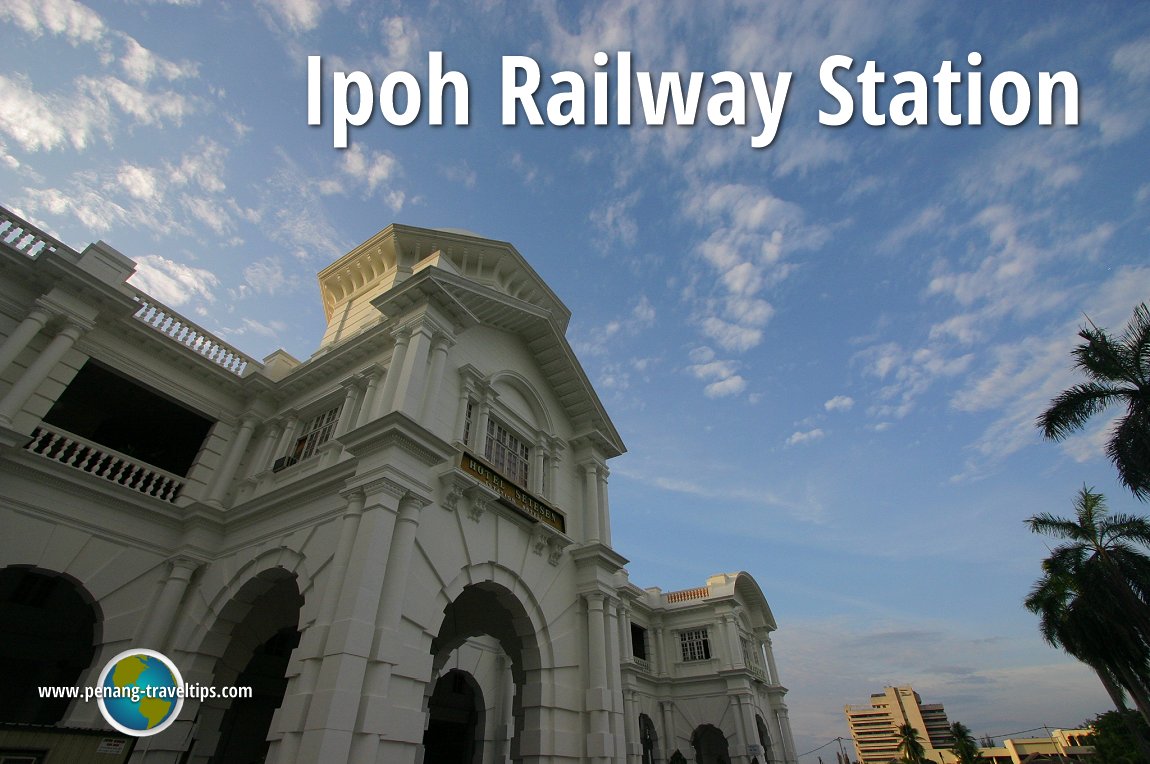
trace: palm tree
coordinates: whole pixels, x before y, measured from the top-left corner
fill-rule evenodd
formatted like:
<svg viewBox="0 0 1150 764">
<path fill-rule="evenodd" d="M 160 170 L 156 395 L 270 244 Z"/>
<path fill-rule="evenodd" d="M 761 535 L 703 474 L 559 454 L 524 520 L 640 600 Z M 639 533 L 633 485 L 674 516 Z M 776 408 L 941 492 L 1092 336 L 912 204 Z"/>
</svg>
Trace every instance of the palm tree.
<svg viewBox="0 0 1150 764">
<path fill-rule="evenodd" d="M 1150 309 L 1144 302 L 1135 308 L 1131 319 L 1121 337 L 1114 337 L 1091 322 L 1078 333 L 1084 341 L 1072 351 L 1076 368 L 1084 372 L 1088 381 L 1075 385 L 1058 395 L 1038 418 L 1038 424 L 1046 438 L 1057 441 L 1082 428 L 1091 417 L 1113 404 L 1125 405 L 1126 413 L 1118 421 L 1107 443 L 1107 453 L 1117 469 L 1122 482 L 1142 501 L 1150 500 Z"/>
<path fill-rule="evenodd" d="M 954 722 L 949 729 L 954 742 L 950 750 L 956 757 L 959 764 L 978 764 L 985 761 L 980 755 L 979 746 L 969 728 L 960 722 Z"/>
<path fill-rule="evenodd" d="M 918 730 L 909 724 L 899 725 L 898 732 L 899 739 L 898 748 L 902 755 L 902 761 L 908 764 L 922 764 L 926 761 L 925 754 L 925 749 L 919 738 Z"/>
<path fill-rule="evenodd" d="M 1061 648 L 1093 668 L 1118 707 L 1124 709 L 1124 694 L 1128 694 L 1145 718 L 1150 722 L 1150 558 L 1138 548 L 1150 544 L 1150 521 L 1129 515 L 1108 515 L 1103 496 L 1083 486 L 1075 501 L 1076 517 L 1072 520 L 1043 513 L 1029 518 L 1026 523 L 1035 532 L 1066 539 L 1042 562 L 1043 573 L 1024 602 L 1027 608 L 1040 616 L 1040 629 L 1047 642 Z"/>
</svg>

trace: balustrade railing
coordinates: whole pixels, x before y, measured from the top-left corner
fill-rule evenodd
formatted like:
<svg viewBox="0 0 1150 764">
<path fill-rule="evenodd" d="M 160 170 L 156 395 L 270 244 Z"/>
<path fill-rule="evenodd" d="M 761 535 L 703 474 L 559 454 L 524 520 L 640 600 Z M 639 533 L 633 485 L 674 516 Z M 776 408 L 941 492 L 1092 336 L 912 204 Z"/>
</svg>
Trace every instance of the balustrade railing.
<svg viewBox="0 0 1150 764">
<path fill-rule="evenodd" d="M 697 599 L 702 599 L 708 597 L 709 590 L 706 586 L 670 592 L 664 595 L 666 602 L 670 604 Z"/>
<path fill-rule="evenodd" d="M 63 464 L 145 495 L 171 503 L 175 501 L 184 485 L 184 479 L 104 446 L 91 443 L 71 433 L 41 425 L 35 429 L 30 442 L 25 446 L 26 450 L 50 460 Z"/>
<path fill-rule="evenodd" d="M 71 251 L 69 247 L 29 223 L 5 208 L 0 207 L 0 242 L 30 257 L 35 257 L 46 251 L 50 252 L 58 249 L 66 251 Z"/>
<path fill-rule="evenodd" d="M 249 365 L 257 363 L 244 353 L 228 345 L 210 333 L 166 306 L 156 302 L 141 292 L 137 292 L 136 299 L 140 306 L 134 315 L 136 319 L 160 333 L 181 344 L 238 376 L 242 376 Z"/>
</svg>

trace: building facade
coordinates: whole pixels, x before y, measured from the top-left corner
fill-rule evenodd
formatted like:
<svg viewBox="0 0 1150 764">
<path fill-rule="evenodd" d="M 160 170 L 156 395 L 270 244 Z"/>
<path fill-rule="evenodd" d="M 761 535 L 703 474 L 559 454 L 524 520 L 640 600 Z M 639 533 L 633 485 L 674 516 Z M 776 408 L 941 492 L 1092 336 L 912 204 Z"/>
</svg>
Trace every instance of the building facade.
<svg viewBox="0 0 1150 764">
<path fill-rule="evenodd" d="M 511 244 L 450 232 L 391 225 L 318 274 L 327 327 L 319 349 L 303 362 L 279 350 L 259 363 L 127 283 L 135 263 L 100 241 L 78 253 L 7 211 L 0 211 L 0 659 L 8 682 L 0 686 L 0 723 L 79 730 L 107 728 L 95 703 L 39 698 L 37 686 L 91 685 L 109 659 L 129 648 L 153 648 L 173 659 L 189 684 L 253 687 L 251 699 L 186 699 L 176 724 L 134 746 L 132 762 L 780 762 L 797 760 L 769 636 L 777 626 L 759 584 L 747 573 L 714 576 L 697 589 L 667 593 L 630 584 L 622 555 L 612 545 L 607 463 L 625 447 L 564 336 L 570 313 Z"/>
<path fill-rule="evenodd" d="M 869 706 L 845 706 L 844 710 L 861 764 L 886 764 L 892 760 L 901 758 L 899 727 L 909 725 L 917 731 L 921 742 L 932 760 L 938 761 L 935 751 L 949 748 L 953 743 L 945 710 L 941 704 L 923 704 L 919 695 L 909 686 L 887 686 L 882 693 L 871 694 Z"/>
</svg>

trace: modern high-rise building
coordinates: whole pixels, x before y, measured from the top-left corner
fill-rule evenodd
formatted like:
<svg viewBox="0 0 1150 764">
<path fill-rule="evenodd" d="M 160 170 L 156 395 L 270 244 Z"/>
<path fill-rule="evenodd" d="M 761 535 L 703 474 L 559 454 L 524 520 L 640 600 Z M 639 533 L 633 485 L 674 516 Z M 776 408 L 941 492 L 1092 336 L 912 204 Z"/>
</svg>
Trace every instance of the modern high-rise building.
<svg viewBox="0 0 1150 764">
<path fill-rule="evenodd" d="M 612 536 L 608 485 L 609 463 L 625 446 L 565 336 L 571 313 L 511 244 L 454 232 L 391 225 L 318 274 L 327 329 L 317 350 L 301 361 L 279 350 L 259 362 L 127 282 L 136 264 L 101 241 L 78 252 L 0 208 L 0 760 L 168 764 L 220 762 L 433 764 L 667 762 L 794 764 L 796 757 L 770 636 L 777 624 L 760 586 L 745 571 L 711 576 L 702 587 L 670 592 L 633 585 Z M 160 695 L 120 709 L 126 724 L 155 724 L 155 735 L 119 734 L 98 702 L 43 694 L 41 687 L 127 688 L 164 660 L 176 667 L 156 676 L 215 691 L 168 703 Z"/>
<path fill-rule="evenodd" d="M 941 704 L 922 704 L 920 695 L 909 686 L 887 686 L 882 693 L 872 694 L 870 706 L 845 706 L 845 713 L 861 764 L 885 764 L 901 756 L 898 730 L 901 726 L 909 724 L 918 732 L 920 741 L 930 754 L 933 749 L 947 749 L 953 743 L 945 710 Z"/>
</svg>

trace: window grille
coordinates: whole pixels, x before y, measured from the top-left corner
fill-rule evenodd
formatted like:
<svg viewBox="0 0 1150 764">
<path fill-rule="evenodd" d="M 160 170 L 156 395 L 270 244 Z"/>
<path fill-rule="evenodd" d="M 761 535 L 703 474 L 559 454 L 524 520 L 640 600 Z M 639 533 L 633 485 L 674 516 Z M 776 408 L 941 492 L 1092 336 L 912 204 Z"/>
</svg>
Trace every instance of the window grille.
<svg viewBox="0 0 1150 764">
<path fill-rule="evenodd" d="M 338 406 L 320 414 L 308 422 L 304 429 L 303 434 L 298 438 L 292 455 L 297 461 L 305 459 L 315 454 L 318 447 L 331 439 L 341 409 Z"/>
<path fill-rule="evenodd" d="M 680 632 L 680 643 L 682 659 L 685 662 L 707 660 L 711 658 L 708 632 L 706 628 Z"/>
<path fill-rule="evenodd" d="M 505 426 L 493 419 L 488 419 L 487 438 L 484 456 L 502 475 L 524 488 L 528 488 L 528 467 L 530 459 L 530 450 L 526 443 L 510 432 Z"/>
</svg>

